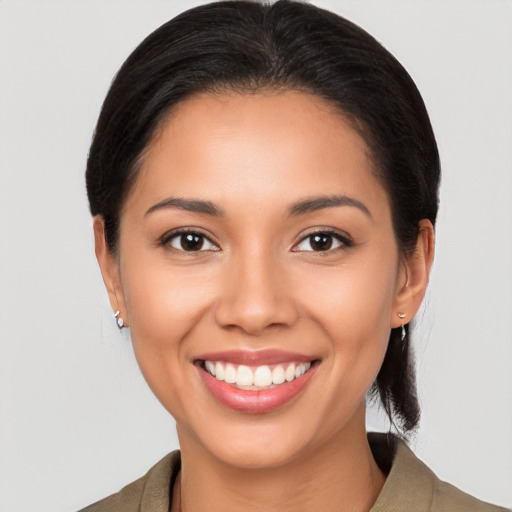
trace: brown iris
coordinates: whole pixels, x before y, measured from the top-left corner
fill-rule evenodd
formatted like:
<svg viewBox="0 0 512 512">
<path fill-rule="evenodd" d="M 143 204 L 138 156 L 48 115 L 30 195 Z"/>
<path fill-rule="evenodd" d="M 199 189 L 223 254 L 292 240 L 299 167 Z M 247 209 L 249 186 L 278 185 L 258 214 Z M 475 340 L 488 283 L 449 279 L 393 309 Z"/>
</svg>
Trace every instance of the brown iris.
<svg viewBox="0 0 512 512">
<path fill-rule="evenodd" d="M 204 237 L 200 235 L 192 233 L 185 233 L 180 236 L 180 244 L 184 251 L 197 251 L 201 250 L 204 244 Z"/>
<path fill-rule="evenodd" d="M 323 233 L 318 233 L 310 236 L 310 245 L 314 251 L 325 251 L 330 249 L 332 245 L 333 240 L 331 235 Z"/>
</svg>

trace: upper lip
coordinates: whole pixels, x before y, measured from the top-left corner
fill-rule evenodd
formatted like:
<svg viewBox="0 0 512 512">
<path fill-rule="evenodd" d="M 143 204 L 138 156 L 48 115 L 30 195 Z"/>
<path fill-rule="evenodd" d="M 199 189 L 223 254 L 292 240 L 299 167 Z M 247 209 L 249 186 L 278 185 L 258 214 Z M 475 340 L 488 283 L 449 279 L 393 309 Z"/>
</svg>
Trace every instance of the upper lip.
<svg viewBox="0 0 512 512">
<path fill-rule="evenodd" d="M 289 362 L 309 362 L 318 358 L 298 353 L 273 349 L 254 351 L 246 350 L 231 350 L 207 353 L 199 355 L 194 359 L 197 361 L 219 361 L 248 366 L 255 366 L 277 364 Z"/>
</svg>

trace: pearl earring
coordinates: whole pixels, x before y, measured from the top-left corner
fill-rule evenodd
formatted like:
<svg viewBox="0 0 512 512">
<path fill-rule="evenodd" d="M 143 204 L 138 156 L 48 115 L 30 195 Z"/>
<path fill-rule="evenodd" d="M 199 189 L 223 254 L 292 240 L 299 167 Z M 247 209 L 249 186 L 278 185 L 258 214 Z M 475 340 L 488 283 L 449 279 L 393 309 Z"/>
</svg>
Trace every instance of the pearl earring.
<svg viewBox="0 0 512 512">
<path fill-rule="evenodd" d="M 120 316 L 120 312 L 119 310 L 115 312 L 114 317 L 118 326 L 119 329 L 122 329 L 124 325 L 124 321 L 122 317 Z"/>
</svg>

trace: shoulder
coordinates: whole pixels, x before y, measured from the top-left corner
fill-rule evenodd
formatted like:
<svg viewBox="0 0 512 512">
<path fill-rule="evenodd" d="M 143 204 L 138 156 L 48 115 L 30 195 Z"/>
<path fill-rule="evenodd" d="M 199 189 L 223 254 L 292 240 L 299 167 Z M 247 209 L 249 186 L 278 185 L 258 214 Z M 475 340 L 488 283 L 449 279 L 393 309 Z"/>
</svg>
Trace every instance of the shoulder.
<svg viewBox="0 0 512 512">
<path fill-rule="evenodd" d="M 431 508 L 432 511 L 469 512 L 507 512 L 509 509 L 502 508 L 479 500 L 463 492 L 452 485 L 436 478 L 436 481 Z"/>
<path fill-rule="evenodd" d="M 142 477 L 123 488 L 117 493 L 107 497 L 81 510 L 80 512 L 136 512 L 151 511 L 153 512 L 168 511 L 171 498 L 172 483 L 178 474 L 181 464 L 179 451 L 174 451 L 167 455 L 156 464 Z"/>
<path fill-rule="evenodd" d="M 375 458 L 383 470 L 389 473 L 386 482 L 371 512 L 407 512 L 411 510 L 418 512 L 506 512 L 507 509 L 495 506 L 479 500 L 463 492 L 452 485 L 442 481 L 419 459 L 414 455 L 405 442 L 393 436 L 384 434 L 370 434 L 369 439 Z"/>
</svg>

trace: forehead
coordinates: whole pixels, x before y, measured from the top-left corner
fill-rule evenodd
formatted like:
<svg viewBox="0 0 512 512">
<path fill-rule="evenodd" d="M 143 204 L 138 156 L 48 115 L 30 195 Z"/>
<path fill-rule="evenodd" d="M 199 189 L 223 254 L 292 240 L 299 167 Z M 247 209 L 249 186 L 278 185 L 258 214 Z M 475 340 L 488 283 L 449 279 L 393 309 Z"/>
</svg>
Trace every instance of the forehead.
<svg viewBox="0 0 512 512">
<path fill-rule="evenodd" d="M 370 149 L 360 135 L 335 107 L 317 96 L 295 91 L 264 91 L 253 94 L 228 93 L 224 94 L 203 93 L 195 95 L 178 104 L 161 124 L 156 132 L 143 160 L 141 171 L 132 195 L 137 196 L 145 195 L 155 201 L 164 199 L 166 195 L 200 196 L 207 195 L 209 200 L 224 202 L 238 195 L 252 202 L 267 201 L 275 195 L 283 202 L 295 200 L 295 196 L 330 194 L 364 195 L 369 203 L 387 202 L 387 197 L 375 175 Z"/>
</svg>

